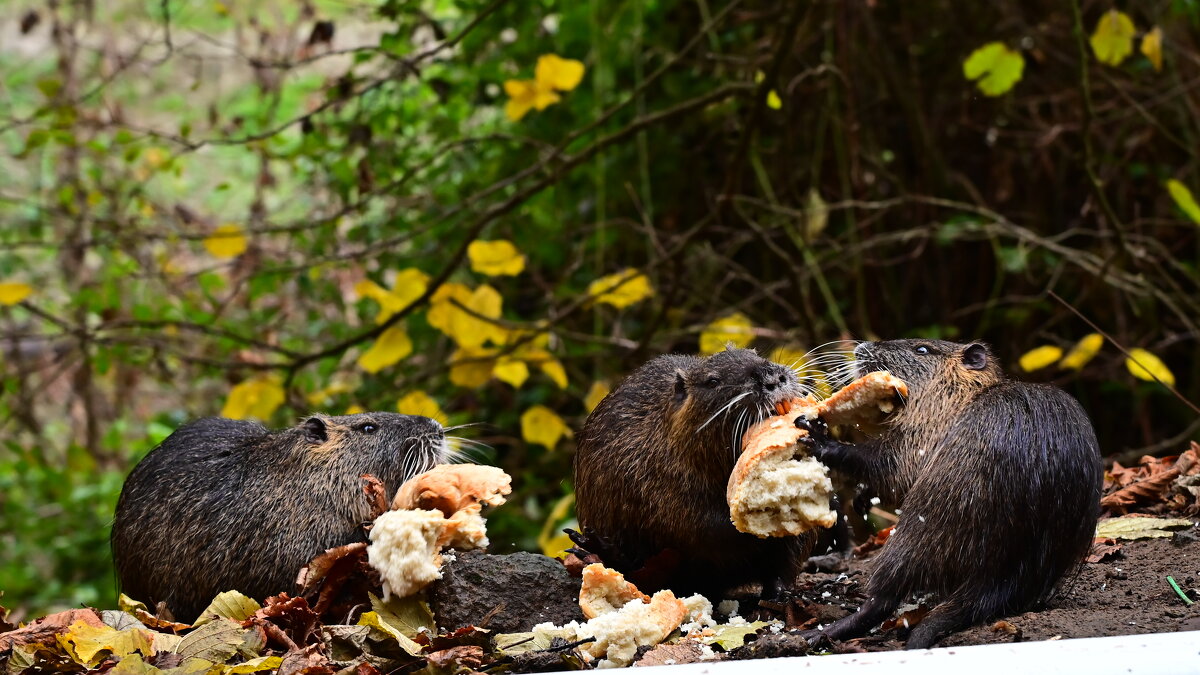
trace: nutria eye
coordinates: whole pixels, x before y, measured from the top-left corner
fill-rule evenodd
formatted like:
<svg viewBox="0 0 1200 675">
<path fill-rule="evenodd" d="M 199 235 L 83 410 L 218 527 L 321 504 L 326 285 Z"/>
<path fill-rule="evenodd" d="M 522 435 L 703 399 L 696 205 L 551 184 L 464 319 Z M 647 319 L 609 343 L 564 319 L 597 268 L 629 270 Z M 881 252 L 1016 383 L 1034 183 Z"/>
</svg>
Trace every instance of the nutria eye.
<svg viewBox="0 0 1200 675">
<path fill-rule="evenodd" d="M 914 351 L 918 354 L 928 354 L 930 350 L 928 346 L 922 345 L 918 345 L 920 346 L 915 347 Z"/>
<path fill-rule="evenodd" d="M 375 425 L 370 423 L 366 423 L 360 426 L 360 430 L 364 433 L 371 434 L 375 433 L 379 428 Z"/>
<path fill-rule="evenodd" d="M 706 385 L 709 387 L 715 387 L 721 384 L 720 378 L 714 376 L 710 377 L 706 380 Z"/>
</svg>

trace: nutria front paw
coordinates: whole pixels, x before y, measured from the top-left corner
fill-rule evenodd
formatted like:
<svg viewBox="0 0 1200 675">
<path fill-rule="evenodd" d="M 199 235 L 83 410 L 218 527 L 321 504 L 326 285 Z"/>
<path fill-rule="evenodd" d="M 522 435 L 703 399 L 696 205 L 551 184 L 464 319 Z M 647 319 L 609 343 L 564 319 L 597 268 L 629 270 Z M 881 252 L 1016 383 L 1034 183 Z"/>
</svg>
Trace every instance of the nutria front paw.
<svg viewBox="0 0 1200 675">
<path fill-rule="evenodd" d="M 798 443 L 804 446 L 812 456 L 822 463 L 828 465 L 839 462 L 845 454 L 845 444 L 831 437 L 827 423 L 819 418 L 808 419 L 802 415 L 796 418 L 795 423 L 797 428 L 807 431 L 807 435 L 799 438 Z"/>
</svg>

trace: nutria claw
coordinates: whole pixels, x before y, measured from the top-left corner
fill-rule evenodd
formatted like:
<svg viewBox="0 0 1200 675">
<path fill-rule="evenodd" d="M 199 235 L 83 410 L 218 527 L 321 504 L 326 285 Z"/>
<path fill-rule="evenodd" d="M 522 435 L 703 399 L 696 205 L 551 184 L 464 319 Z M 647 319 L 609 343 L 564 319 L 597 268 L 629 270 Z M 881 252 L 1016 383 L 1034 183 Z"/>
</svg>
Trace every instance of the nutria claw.
<svg viewBox="0 0 1200 675">
<path fill-rule="evenodd" d="M 811 447 L 826 445 L 830 441 L 828 424 L 818 417 L 808 418 L 801 414 L 795 419 L 795 426 L 800 429 L 808 432 L 808 436 L 800 438 L 800 442 Z"/>
</svg>

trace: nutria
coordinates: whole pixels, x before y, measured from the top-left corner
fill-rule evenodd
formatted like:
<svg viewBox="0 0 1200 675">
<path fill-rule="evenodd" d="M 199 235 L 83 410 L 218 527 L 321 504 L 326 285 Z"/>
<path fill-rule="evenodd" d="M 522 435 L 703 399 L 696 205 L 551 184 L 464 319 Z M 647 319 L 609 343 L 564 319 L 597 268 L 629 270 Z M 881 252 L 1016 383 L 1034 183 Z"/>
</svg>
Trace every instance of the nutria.
<svg viewBox="0 0 1200 675">
<path fill-rule="evenodd" d="M 1047 599 L 1065 574 L 1076 568 L 1089 549 L 1098 519 L 1102 472 L 1099 450 L 1090 419 L 1075 399 L 1056 387 L 1007 380 L 988 346 L 980 343 L 962 344 L 933 340 L 895 340 L 857 345 L 855 353 L 857 375 L 884 369 L 907 382 L 910 397 L 879 436 L 853 445 L 832 440 L 821 423 L 808 423 L 813 454 L 826 465 L 864 483 L 899 506 L 900 520 L 875 560 L 866 591 L 868 598 L 858 612 L 806 637 L 839 639 L 863 634 L 889 616 L 906 597 L 919 590 L 937 592 L 940 603 L 910 632 L 906 648 L 927 648 L 948 632 L 991 618 L 1022 611 Z"/>
<path fill-rule="evenodd" d="M 178 620 L 194 620 L 216 594 L 233 588 L 258 599 L 291 589 L 299 569 L 327 548 L 367 539 L 361 526 L 373 516 L 360 476 L 370 473 L 384 483 L 389 501 L 404 480 L 446 460 L 443 428 L 430 418 L 373 412 L 343 416 L 314 415 L 295 427 L 272 432 L 258 423 L 220 418 L 201 419 L 179 428 L 143 459 L 128 476 L 117 505 L 111 540 L 119 583 L 124 593 L 153 605 L 163 601 Z"/>
<path fill-rule="evenodd" d="M 593 410 L 579 435 L 574 470 L 577 513 L 588 551 L 598 554 L 605 564 L 628 574 L 646 591 L 665 586 L 679 593 L 698 592 L 715 593 L 740 584 L 785 584 L 795 578 L 811 548 L 812 536 L 765 540 L 735 530 L 725 496 L 727 483 L 741 448 L 741 437 L 748 427 L 773 413 L 775 403 L 805 394 L 793 371 L 745 349 L 729 349 L 705 358 L 681 355 L 660 355 L 633 372 Z"/>
</svg>

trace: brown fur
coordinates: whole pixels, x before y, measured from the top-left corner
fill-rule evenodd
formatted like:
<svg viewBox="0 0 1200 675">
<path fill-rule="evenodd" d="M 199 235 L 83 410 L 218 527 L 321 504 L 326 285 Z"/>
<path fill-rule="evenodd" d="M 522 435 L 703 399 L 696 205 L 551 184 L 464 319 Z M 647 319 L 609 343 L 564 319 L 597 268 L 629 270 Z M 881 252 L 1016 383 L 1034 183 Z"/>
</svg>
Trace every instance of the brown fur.
<svg viewBox="0 0 1200 675">
<path fill-rule="evenodd" d="M 113 552 L 122 592 L 152 605 L 163 601 L 180 620 L 194 619 L 218 592 L 235 589 L 257 598 L 291 589 L 297 573 L 311 558 L 329 548 L 366 539 L 361 525 L 374 515 L 363 491 L 362 473 L 374 475 L 386 486 L 389 500 L 404 480 L 445 460 L 442 428 L 429 418 L 386 413 L 365 413 L 347 416 L 313 416 L 298 426 L 273 432 L 254 422 L 207 418 L 182 426 L 134 468 L 125 484 L 117 506 L 112 535 Z"/>
<path fill-rule="evenodd" d="M 635 371 L 591 413 L 580 434 L 575 462 L 575 484 L 579 521 L 589 541 L 606 564 L 624 572 L 635 571 L 656 556 L 649 566 L 663 575 L 635 577 L 648 590 L 666 586 L 678 592 L 713 592 L 744 582 L 791 581 L 812 548 L 811 536 L 766 541 L 737 531 L 731 523 L 725 496 L 726 484 L 740 449 L 741 436 L 749 425 L 771 414 L 773 403 L 802 393 L 794 374 L 782 366 L 768 362 L 750 350 L 732 349 L 705 358 L 677 355 L 659 356 Z M 712 417 L 734 398 L 747 394 L 725 414 Z"/>
<path fill-rule="evenodd" d="M 868 485 L 902 507 L 900 522 L 877 558 L 867 590 L 868 600 L 858 612 L 823 629 L 828 637 L 843 638 L 864 633 L 889 615 L 910 593 L 936 591 L 941 601 L 909 636 L 908 648 L 926 648 L 947 632 L 992 617 L 1024 610 L 1048 598 L 1061 578 L 1076 566 L 1087 551 L 1097 522 L 1101 477 L 1100 455 L 1089 418 L 1075 400 L 1057 388 L 1007 380 L 986 345 L 926 340 L 899 340 L 858 345 L 858 374 L 886 369 L 909 384 L 909 399 L 881 436 L 854 446 L 829 440 L 821 428 L 813 428 L 814 454 L 824 463 Z"/>
</svg>

